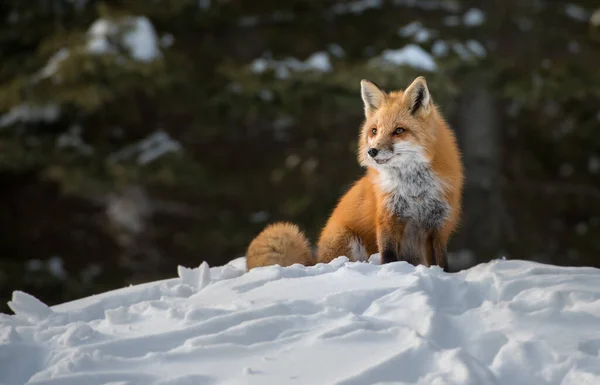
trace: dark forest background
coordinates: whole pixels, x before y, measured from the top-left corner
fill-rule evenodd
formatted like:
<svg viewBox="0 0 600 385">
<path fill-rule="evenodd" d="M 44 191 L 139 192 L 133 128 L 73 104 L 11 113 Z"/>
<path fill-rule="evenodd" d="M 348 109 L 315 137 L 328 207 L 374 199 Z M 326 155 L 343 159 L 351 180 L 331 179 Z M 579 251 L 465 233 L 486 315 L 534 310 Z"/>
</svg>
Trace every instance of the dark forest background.
<svg viewBox="0 0 600 385">
<path fill-rule="evenodd" d="M 337 199 L 362 172 L 356 161 L 356 140 L 363 115 L 358 82 L 365 77 L 387 89 L 404 88 L 416 75 L 426 76 L 434 98 L 456 132 L 464 158 L 467 179 L 462 227 L 449 244 L 455 270 L 502 257 L 573 266 L 600 266 L 600 13 L 598 1 L 512 0 L 461 1 L 429 0 L 279 1 L 199 0 L 109 1 L 75 0 L 2 0 L 0 12 L 0 312 L 15 289 L 31 293 L 50 305 L 126 285 L 176 276 L 177 264 L 193 267 L 206 260 L 213 267 L 243 255 L 250 240 L 270 221 L 290 220 L 299 224 L 314 241 Z"/>
</svg>

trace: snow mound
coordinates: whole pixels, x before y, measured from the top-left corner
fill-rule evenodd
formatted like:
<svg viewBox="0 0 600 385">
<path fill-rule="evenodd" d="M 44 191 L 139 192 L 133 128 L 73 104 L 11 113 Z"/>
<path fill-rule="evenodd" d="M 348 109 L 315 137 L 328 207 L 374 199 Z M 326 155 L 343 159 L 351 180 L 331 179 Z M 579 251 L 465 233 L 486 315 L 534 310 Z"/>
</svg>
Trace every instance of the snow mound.
<svg viewBox="0 0 600 385">
<path fill-rule="evenodd" d="M 246 274 L 244 258 L 237 259 L 224 266 L 210 268 L 205 263 L 194 269 L 179 267 L 177 278 L 137 285 L 50 307 L 29 295 L 16 291 L 10 304 L 16 315 L 0 315 L 0 383 L 6 385 L 29 384 L 326 384 L 445 384 L 480 385 L 488 384 L 573 385 L 600 383 L 600 269 L 557 267 L 530 262 L 498 260 L 449 275 L 436 267 L 412 266 L 404 262 L 379 265 L 374 257 L 370 263 L 350 262 L 342 256 L 326 265 L 257 268 Z"/>
</svg>

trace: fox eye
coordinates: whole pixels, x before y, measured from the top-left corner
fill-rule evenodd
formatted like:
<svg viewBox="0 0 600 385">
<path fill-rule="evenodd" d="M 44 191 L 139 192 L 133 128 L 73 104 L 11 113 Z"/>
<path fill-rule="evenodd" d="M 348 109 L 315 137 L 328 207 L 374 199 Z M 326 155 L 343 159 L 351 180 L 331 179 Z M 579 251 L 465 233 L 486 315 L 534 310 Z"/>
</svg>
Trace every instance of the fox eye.
<svg viewBox="0 0 600 385">
<path fill-rule="evenodd" d="M 375 128 L 374 127 L 371 131 L 373 135 L 377 134 L 377 129 Z"/>
<path fill-rule="evenodd" d="M 405 129 L 403 128 L 400 127 L 396 128 L 393 134 L 395 135 L 399 135 L 403 133 L 404 131 L 405 133 Z"/>
</svg>

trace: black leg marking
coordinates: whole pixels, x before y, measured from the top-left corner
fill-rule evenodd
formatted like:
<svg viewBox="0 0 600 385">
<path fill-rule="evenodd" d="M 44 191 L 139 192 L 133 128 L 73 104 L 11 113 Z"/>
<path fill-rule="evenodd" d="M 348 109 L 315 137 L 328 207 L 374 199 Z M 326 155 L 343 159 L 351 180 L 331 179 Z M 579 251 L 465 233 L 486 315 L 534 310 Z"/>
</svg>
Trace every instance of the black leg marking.
<svg viewBox="0 0 600 385">
<path fill-rule="evenodd" d="M 392 262 L 398 261 L 398 253 L 394 250 L 391 248 L 385 248 L 381 254 L 381 264 L 384 264 Z"/>
<path fill-rule="evenodd" d="M 439 266 L 446 272 L 448 271 L 447 260 L 447 249 L 446 244 L 443 243 L 441 239 L 438 231 L 433 231 L 432 236 L 432 240 L 431 244 L 432 248 L 431 253 L 432 251 L 433 261 L 434 263 Z"/>
</svg>

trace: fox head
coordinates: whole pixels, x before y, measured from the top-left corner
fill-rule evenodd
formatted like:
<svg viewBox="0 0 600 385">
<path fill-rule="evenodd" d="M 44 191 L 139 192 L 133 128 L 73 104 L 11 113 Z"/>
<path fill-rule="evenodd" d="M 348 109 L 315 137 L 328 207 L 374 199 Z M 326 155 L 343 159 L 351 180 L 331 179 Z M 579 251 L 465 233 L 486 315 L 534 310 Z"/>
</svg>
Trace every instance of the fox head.
<svg viewBox="0 0 600 385">
<path fill-rule="evenodd" d="M 387 93 L 381 89 L 373 82 L 366 80 L 361 80 L 361 94 L 364 105 L 365 119 L 359 141 L 358 161 L 361 165 L 373 167 L 377 169 L 402 168 L 415 162 L 429 162 L 431 158 L 430 150 L 436 138 L 436 124 L 437 114 L 425 78 L 421 76 L 415 79 L 404 91 L 396 91 Z"/>
</svg>

